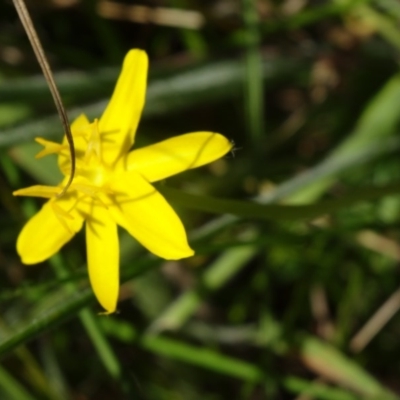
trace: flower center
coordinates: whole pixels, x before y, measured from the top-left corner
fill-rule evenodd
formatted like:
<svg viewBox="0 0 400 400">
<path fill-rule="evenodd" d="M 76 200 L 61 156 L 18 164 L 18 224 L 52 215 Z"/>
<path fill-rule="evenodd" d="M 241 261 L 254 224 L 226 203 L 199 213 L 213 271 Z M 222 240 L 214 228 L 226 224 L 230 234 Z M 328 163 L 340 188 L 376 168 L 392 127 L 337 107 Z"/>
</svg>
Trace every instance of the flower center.
<svg viewBox="0 0 400 400">
<path fill-rule="evenodd" d="M 92 186 L 101 187 L 107 187 L 110 179 L 111 174 L 111 170 L 105 166 L 101 162 L 95 164 L 98 165 L 93 165 L 95 163 L 91 163 L 92 165 L 82 167 L 83 168 L 78 168 L 76 174 L 77 178 L 81 177 L 88 181 Z"/>
<path fill-rule="evenodd" d="M 76 176 L 70 188 L 87 195 L 92 193 L 91 197 L 96 197 L 95 194 L 99 192 L 107 192 L 108 186 L 112 173 L 111 168 L 104 164 L 102 156 L 102 145 L 98 125 L 98 121 L 96 118 L 93 123 L 85 127 L 85 129 L 77 132 L 77 143 L 80 151 L 77 151 L 76 170 Z"/>
</svg>

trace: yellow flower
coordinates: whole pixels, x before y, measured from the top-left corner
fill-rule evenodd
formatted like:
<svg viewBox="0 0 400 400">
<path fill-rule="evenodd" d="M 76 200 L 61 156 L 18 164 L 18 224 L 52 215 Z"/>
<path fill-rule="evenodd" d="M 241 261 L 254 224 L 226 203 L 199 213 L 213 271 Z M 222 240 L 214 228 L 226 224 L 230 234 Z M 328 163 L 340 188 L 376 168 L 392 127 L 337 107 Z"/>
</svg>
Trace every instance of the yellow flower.
<svg viewBox="0 0 400 400">
<path fill-rule="evenodd" d="M 194 254 L 187 241 L 185 230 L 178 216 L 164 198 L 150 183 L 163 179 L 180 172 L 206 164 L 226 154 L 231 148 L 230 142 L 220 134 L 208 132 L 198 132 L 181 135 L 134 151 L 129 151 L 134 142 L 135 135 L 145 100 L 148 60 L 146 53 L 140 50 L 130 50 L 125 58 L 122 70 L 110 102 L 100 119 L 90 123 L 84 114 L 79 117 L 70 125 L 76 148 L 76 174 L 72 184 L 63 196 L 58 196 L 68 179 L 70 171 L 70 161 L 68 147 L 65 137 L 61 145 L 41 138 L 35 139 L 45 147 L 38 155 L 58 154 L 58 164 L 65 177 L 58 187 L 38 185 L 16 191 L 13 195 L 45 197 L 49 199 L 37 214 L 30 219 L 23 228 L 17 240 L 17 250 L 24 264 L 33 264 L 41 262 L 52 256 L 78 232 L 86 221 L 86 235 L 89 278 L 96 297 L 107 313 L 115 312 L 119 288 L 119 244 L 117 232 L 117 224 L 125 229 L 150 251 L 160 257 L 171 260 L 180 259 Z"/>
</svg>

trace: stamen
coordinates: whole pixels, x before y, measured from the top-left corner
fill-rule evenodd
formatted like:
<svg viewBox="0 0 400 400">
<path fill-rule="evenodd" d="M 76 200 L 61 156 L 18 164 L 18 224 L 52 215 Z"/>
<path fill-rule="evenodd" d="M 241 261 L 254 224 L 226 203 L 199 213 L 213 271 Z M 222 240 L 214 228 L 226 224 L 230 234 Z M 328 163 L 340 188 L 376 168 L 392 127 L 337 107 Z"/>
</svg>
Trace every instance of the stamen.
<svg viewBox="0 0 400 400">
<path fill-rule="evenodd" d="M 92 125 L 92 129 L 87 148 L 84 160 L 88 164 L 93 154 L 97 156 L 98 161 L 101 161 L 101 143 L 99 131 L 98 126 L 98 119 L 95 119 Z"/>
<path fill-rule="evenodd" d="M 96 200 L 103 206 L 107 209 L 108 209 L 108 205 L 98 196 L 101 195 L 108 194 L 109 192 L 108 190 L 102 187 L 100 187 L 89 185 L 73 184 L 73 188 L 81 192 L 85 195 L 90 197 L 91 198 Z"/>
<path fill-rule="evenodd" d="M 38 159 L 51 154 L 58 154 L 65 150 L 69 149 L 67 145 L 63 145 L 55 142 L 49 141 L 45 139 L 38 137 L 39 138 L 35 138 L 35 141 L 45 147 L 34 157 Z"/>
</svg>

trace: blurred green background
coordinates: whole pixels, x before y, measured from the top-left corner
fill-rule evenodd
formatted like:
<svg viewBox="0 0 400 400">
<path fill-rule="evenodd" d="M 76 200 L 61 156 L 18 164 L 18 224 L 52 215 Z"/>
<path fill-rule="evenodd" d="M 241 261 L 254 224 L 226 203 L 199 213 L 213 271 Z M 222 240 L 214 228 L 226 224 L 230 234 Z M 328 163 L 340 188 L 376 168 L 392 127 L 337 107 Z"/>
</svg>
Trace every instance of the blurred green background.
<svg viewBox="0 0 400 400">
<path fill-rule="evenodd" d="M 125 53 L 135 46 L 146 50 L 151 59 L 147 103 L 137 137 L 138 147 L 186 132 L 205 130 L 220 132 L 236 144 L 232 153 L 211 165 L 176 176 L 158 186 L 183 219 L 196 256 L 177 262 L 166 262 L 150 255 L 122 230 L 121 291 L 118 314 L 102 316 L 87 281 L 84 235 L 79 233 L 57 256 L 37 266 L 23 266 L 15 250 L 16 237 L 27 218 L 41 205 L 41 201 L 12 197 L 12 190 L 38 183 L 55 184 L 61 176 L 52 156 L 37 162 L 33 157 L 40 147 L 32 141 L 36 135 L 59 141 L 63 133 L 52 99 L 11 1 L 0 3 L 0 355 L 0 399 L 31 400 L 141 399 L 158 400 L 315 399 L 340 400 L 400 398 L 400 243 L 400 156 L 400 76 L 398 69 L 400 51 L 400 3 L 396 0 L 207 0 L 143 0 L 139 2 L 98 0 L 26 0 L 71 119 L 84 111 L 92 118 L 100 115 L 111 93 Z"/>
</svg>

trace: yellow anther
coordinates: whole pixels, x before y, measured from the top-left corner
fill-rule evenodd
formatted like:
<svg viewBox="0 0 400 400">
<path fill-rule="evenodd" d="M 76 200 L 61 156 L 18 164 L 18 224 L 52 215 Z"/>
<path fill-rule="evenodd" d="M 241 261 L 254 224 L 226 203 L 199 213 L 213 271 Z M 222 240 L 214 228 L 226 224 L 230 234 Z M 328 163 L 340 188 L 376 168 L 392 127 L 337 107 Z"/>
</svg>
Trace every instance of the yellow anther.
<svg viewBox="0 0 400 400">
<path fill-rule="evenodd" d="M 35 141 L 45 147 L 34 157 L 38 159 L 51 154 L 58 154 L 62 152 L 63 151 L 68 149 L 68 146 L 54 142 L 41 138 L 35 138 Z"/>
</svg>

